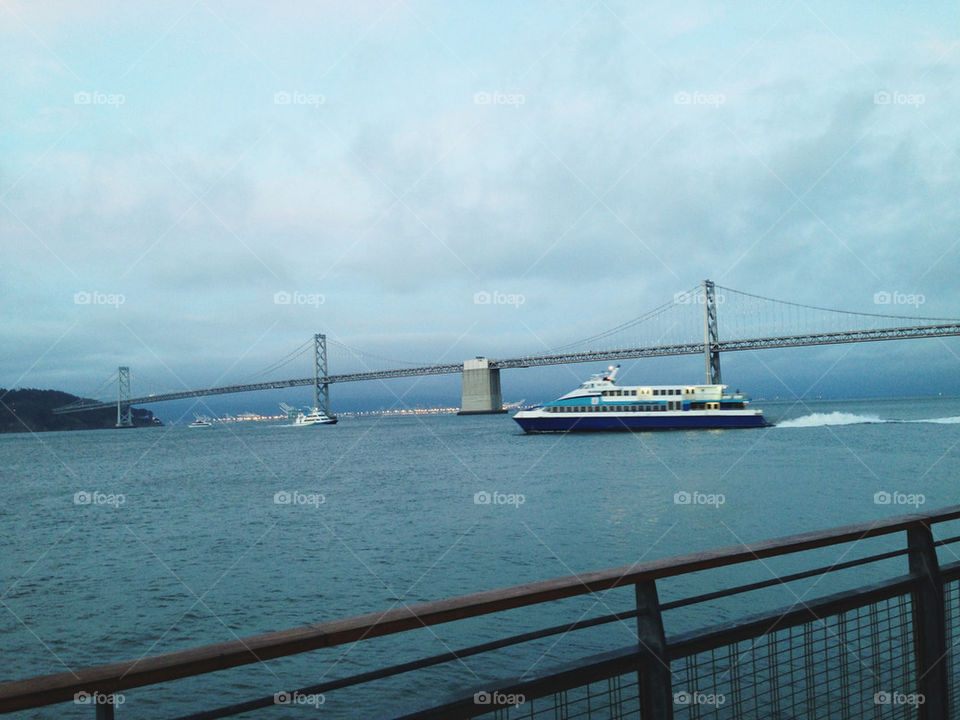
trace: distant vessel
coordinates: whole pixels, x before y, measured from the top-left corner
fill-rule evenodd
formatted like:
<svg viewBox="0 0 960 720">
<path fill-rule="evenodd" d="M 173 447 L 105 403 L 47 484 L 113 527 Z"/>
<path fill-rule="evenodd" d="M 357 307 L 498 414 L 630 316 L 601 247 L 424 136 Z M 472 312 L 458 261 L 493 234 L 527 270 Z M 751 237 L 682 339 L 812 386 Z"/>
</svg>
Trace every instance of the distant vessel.
<svg viewBox="0 0 960 720">
<path fill-rule="evenodd" d="M 212 423 L 205 418 L 196 415 L 196 419 L 187 426 L 191 428 L 207 427 L 211 427 Z"/>
<path fill-rule="evenodd" d="M 306 413 L 300 411 L 294 419 L 293 426 L 305 426 L 327 424 L 337 424 L 337 419 L 335 416 L 331 417 L 315 406 L 313 409 Z"/>
<path fill-rule="evenodd" d="M 593 375 L 577 389 L 553 401 L 532 409 L 519 411 L 513 418 L 527 433 L 545 432 L 682 429 L 737 428 L 763 427 L 768 425 L 761 410 L 748 409 L 749 400 L 740 393 L 726 394 L 724 385 L 617 386 L 615 380 L 619 367 L 610 366 L 607 372 Z"/>
</svg>

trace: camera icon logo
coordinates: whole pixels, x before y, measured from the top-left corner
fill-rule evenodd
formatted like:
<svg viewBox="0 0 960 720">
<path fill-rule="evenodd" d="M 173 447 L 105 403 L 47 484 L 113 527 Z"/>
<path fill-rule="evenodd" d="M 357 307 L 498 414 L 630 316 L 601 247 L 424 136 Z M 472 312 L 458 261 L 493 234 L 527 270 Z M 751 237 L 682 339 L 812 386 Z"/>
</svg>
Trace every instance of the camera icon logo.
<svg viewBox="0 0 960 720">
<path fill-rule="evenodd" d="M 690 504 L 692 500 L 692 494 L 686 491 L 679 491 L 674 494 L 674 503 L 680 505 L 685 505 Z"/>
<path fill-rule="evenodd" d="M 91 93 L 85 91 L 82 91 L 74 93 L 74 100 L 75 104 L 80 105 L 86 105 L 91 104 L 92 98 Z"/>
<path fill-rule="evenodd" d="M 491 93 L 484 91 L 480 91 L 474 94 L 474 104 L 481 105 L 487 105 L 491 103 Z"/>
<path fill-rule="evenodd" d="M 274 104 L 281 105 L 286 105 L 291 103 L 291 97 L 290 93 L 283 91 L 279 91 L 274 94 Z"/>
<path fill-rule="evenodd" d="M 285 291 L 279 291 L 274 294 L 273 299 L 275 304 L 280 305 L 287 305 L 291 304 L 292 297 L 290 293 Z"/>
<path fill-rule="evenodd" d="M 274 503 L 279 505 L 280 504 L 291 504 L 292 500 L 292 496 L 290 492 L 285 490 L 275 492 L 274 499 Z"/>
<path fill-rule="evenodd" d="M 274 694 L 274 705 L 287 705 L 291 703 L 292 698 L 290 693 L 285 691 L 281 691 Z"/>
<path fill-rule="evenodd" d="M 891 504 L 892 498 L 891 493 L 884 491 L 879 491 L 874 494 L 873 499 L 875 504 L 882 505 L 886 505 Z"/>
<path fill-rule="evenodd" d="M 688 692 L 684 690 L 673 694 L 674 703 L 678 705 L 682 705 L 684 706 L 689 705 L 692 701 L 692 695 Z"/>
<path fill-rule="evenodd" d="M 490 692 L 486 691 L 480 691 L 474 694 L 474 705 L 488 705 L 492 703 L 492 696 Z"/>
<path fill-rule="evenodd" d="M 691 103 L 691 96 L 689 92 L 683 91 L 679 91 L 674 96 L 674 103 L 678 105 L 687 105 Z"/>
<path fill-rule="evenodd" d="M 75 304 L 80 305 L 87 305 L 91 303 L 91 293 L 84 291 L 80 291 L 75 293 L 74 292 L 73 300 Z"/>
<path fill-rule="evenodd" d="M 892 297 L 890 292 L 885 291 L 881 291 L 874 294 L 873 298 L 874 304 L 883 305 L 890 304 Z"/>
<path fill-rule="evenodd" d="M 491 294 L 486 291 L 481 291 L 473 294 L 473 300 L 474 304 L 481 305 L 487 305 L 491 304 Z"/>
<path fill-rule="evenodd" d="M 486 491 L 479 491 L 474 494 L 474 503 L 478 505 L 482 505 L 491 504 L 492 500 L 492 497 L 490 493 Z"/>
<path fill-rule="evenodd" d="M 87 491 L 79 491 L 74 494 L 74 504 L 79 505 L 86 505 L 91 503 L 92 499 L 91 493 Z"/>
<path fill-rule="evenodd" d="M 885 105 L 890 104 L 891 100 L 891 94 L 886 91 L 879 91 L 874 94 L 874 103 L 878 105 Z"/>
</svg>

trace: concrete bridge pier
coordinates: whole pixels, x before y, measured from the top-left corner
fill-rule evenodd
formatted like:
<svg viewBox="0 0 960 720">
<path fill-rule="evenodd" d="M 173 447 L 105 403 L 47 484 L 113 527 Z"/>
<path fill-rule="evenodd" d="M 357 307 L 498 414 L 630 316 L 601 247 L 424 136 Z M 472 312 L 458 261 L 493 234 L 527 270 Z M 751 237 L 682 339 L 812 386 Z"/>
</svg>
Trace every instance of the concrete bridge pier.
<svg viewBox="0 0 960 720">
<path fill-rule="evenodd" d="M 479 357 L 474 359 L 465 360 L 462 373 L 462 398 L 460 415 L 506 413 L 503 407 L 500 380 L 500 368 L 490 368 L 488 358 Z"/>
</svg>

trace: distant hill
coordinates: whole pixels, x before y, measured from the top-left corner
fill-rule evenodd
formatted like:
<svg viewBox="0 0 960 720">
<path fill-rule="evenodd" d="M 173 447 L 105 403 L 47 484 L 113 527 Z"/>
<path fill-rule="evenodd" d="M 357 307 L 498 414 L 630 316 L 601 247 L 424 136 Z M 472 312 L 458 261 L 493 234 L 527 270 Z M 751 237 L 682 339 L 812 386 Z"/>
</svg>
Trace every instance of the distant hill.
<svg viewBox="0 0 960 720">
<path fill-rule="evenodd" d="M 33 389 L 9 390 L 0 388 L 0 433 L 15 432 L 94 429 L 113 428 L 116 424 L 116 409 L 105 409 L 58 415 L 51 411 L 56 408 L 82 399 L 62 391 Z M 150 410 L 132 408 L 132 418 L 136 427 L 162 425 Z"/>
</svg>

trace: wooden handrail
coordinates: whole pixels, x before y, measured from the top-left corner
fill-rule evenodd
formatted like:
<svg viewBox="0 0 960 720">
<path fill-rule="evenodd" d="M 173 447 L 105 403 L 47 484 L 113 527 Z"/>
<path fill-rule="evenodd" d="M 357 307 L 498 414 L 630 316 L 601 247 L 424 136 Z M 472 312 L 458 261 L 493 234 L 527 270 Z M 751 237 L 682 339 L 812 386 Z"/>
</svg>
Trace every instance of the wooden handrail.
<svg viewBox="0 0 960 720">
<path fill-rule="evenodd" d="M 0 685 L 0 712 L 8 712 L 73 700 L 78 691 L 108 693 L 178 679 L 404 631 L 600 591 L 705 570 L 895 533 L 960 518 L 960 504 L 934 511 L 862 523 L 657 560 L 476 593 L 335 620 L 128 661 L 85 668 L 76 671 L 34 677 Z"/>
</svg>

